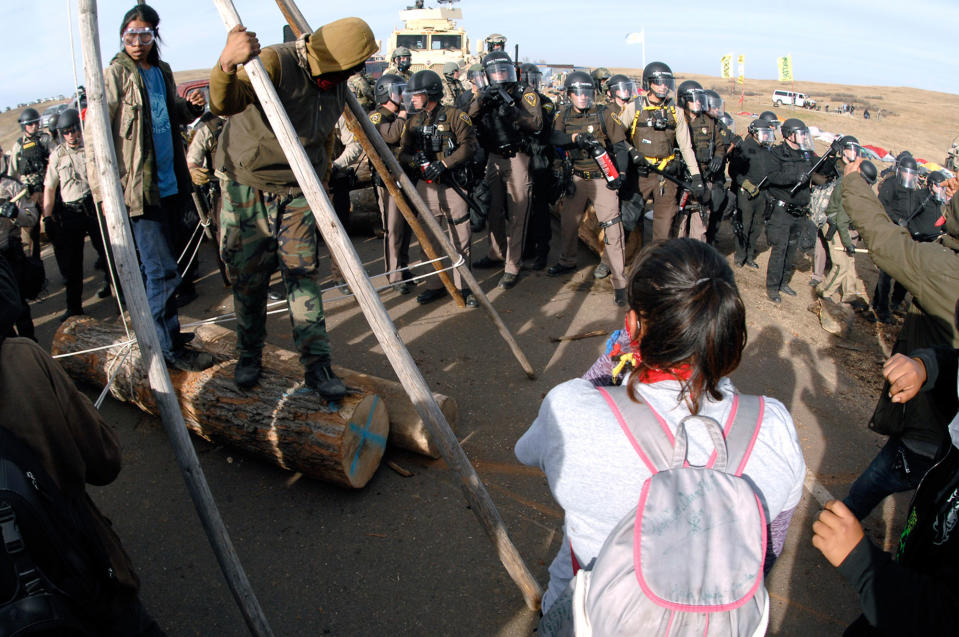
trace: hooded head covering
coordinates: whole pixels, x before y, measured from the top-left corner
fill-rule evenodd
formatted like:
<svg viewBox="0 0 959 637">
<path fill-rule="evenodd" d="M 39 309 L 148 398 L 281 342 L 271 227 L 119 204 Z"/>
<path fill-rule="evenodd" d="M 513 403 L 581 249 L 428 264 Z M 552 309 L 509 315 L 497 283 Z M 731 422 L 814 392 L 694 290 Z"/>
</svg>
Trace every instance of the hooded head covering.
<svg viewBox="0 0 959 637">
<path fill-rule="evenodd" d="M 311 34 L 307 43 L 307 55 L 311 73 L 314 77 L 327 73 L 349 70 L 366 61 L 378 48 L 372 31 L 367 23 L 359 18 L 352 17 L 337 20 L 321 27 Z"/>
</svg>

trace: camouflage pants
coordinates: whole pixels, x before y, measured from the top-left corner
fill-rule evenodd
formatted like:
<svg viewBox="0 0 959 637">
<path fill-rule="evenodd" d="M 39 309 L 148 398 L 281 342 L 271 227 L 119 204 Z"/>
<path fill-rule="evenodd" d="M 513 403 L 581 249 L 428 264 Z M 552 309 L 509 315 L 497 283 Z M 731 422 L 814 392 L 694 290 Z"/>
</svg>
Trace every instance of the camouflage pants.
<svg viewBox="0 0 959 637">
<path fill-rule="evenodd" d="M 284 282 L 295 344 L 304 367 L 330 361 L 330 350 L 319 281 L 316 224 L 305 197 L 267 193 L 233 181 L 221 180 L 222 204 L 220 219 L 220 251 L 233 283 L 234 303 L 237 320 L 237 354 L 259 354 L 263 348 L 266 331 L 266 307 L 270 277 L 279 267 Z"/>
</svg>

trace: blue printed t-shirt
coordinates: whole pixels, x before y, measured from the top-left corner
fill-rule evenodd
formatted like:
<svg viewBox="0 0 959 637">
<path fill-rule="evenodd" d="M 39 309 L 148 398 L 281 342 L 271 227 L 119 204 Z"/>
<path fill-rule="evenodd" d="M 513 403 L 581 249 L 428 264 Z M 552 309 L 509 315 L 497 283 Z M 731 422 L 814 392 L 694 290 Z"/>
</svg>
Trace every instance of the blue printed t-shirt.
<svg viewBox="0 0 959 637">
<path fill-rule="evenodd" d="M 156 65 L 146 69 L 139 67 L 139 71 L 145 83 L 150 104 L 152 123 L 152 131 L 158 187 L 161 198 L 177 194 L 178 188 L 174 168 L 174 151 L 171 122 L 166 101 L 166 88 L 161 70 Z"/>
</svg>

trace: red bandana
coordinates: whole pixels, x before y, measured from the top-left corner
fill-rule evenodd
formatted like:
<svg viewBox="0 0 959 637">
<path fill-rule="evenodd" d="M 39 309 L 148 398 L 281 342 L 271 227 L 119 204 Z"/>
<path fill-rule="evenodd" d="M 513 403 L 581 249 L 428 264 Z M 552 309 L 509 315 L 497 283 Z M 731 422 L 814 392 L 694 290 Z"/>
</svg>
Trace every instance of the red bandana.
<svg viewBox="0 0 959 637">
<path fill-rule="evenodd" d="M 687 364 L 683 364 L 674 368 L 668 369 L 643 368 L 638 373 L 638 379 L 641 383 L 650 384 L 666 380 L 676 380 L 684 382 L 689 380 L 693 372 L 691 366 Z M 641 366 L 641 359 L 639 351 L 639 341 L 631 338 L 629 343 L 629 347 L 633 355 L 635 367 Z M 615 360 L 624 354 L 619 343 L 617 343 L 610 352 L 610 357 Z M 630 333 L 627 321 L 625 328 L 628 334 Z"/>
</svg>

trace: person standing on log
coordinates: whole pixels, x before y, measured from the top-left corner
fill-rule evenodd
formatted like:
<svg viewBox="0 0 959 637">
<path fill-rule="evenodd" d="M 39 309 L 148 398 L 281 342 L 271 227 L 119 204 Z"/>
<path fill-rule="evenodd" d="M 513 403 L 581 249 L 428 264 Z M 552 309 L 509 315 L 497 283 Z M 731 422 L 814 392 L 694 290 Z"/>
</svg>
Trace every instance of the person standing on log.
<svg viewBox="0 0 959 637">
<path fill-rule="evenodd" d="M 104 74 L 107 109 L 124 196 L 140 261 L 150 312 L 154 321 L 163 355 L 168 365 L 187 371 L 200 371 L 214 364 L 211 355 L 184 347 L 192 336 L 181 334 L 175 296 L 181 277 L 172 250 L 174 225 L 184 213 L 185 199 L 192 187 L 184 150 L 178 138 L 179 127 L 192 121 L 202 113 L 206 100 L 199 90 L 192 91 L 186 99 L 177 96 L 171 67 L 161 60 L 157 43 L 159 16 L 150 5 L 136 5 L 125 14 L 119 31 L 124 49 L 115 55 Z M 87 155 L 87 173 L 96 176 L 93 152 Z M 99 183 L 93 180 L 90 185 L 95 200 L 102 200 Z"/>
<path fill-rule="evenodd" d="M 239 357 L 234 373 L 238 388 L 253 388 L 261 373 L 261 357 L 266 331 L 266 305 L 270 276 L 279 267 L 283 278 L 295 342 L 304 368 L 306 384 L 328 401 L 343 398 L 347 387 L 332 371 L 330 345 L 326 327 L 319 280 L 316 221 L 245 71 L 237 67 L 259 56 L 318 176 L 325 176 L 330 168 L 331 135 L 345 107 L 348 77 L 360 70 L 377 47 L 371 28 L 360 18 L 343 18 L 290 42 L 261 49 L 255 34 L 238 25 L 230 31 L 224 49 L 210 76 L 211 112 L 229 117 L 221 134 L 214 165 L 221 174 L 222 197 L 220 250 L 233 282 Z"/>
</svg>

